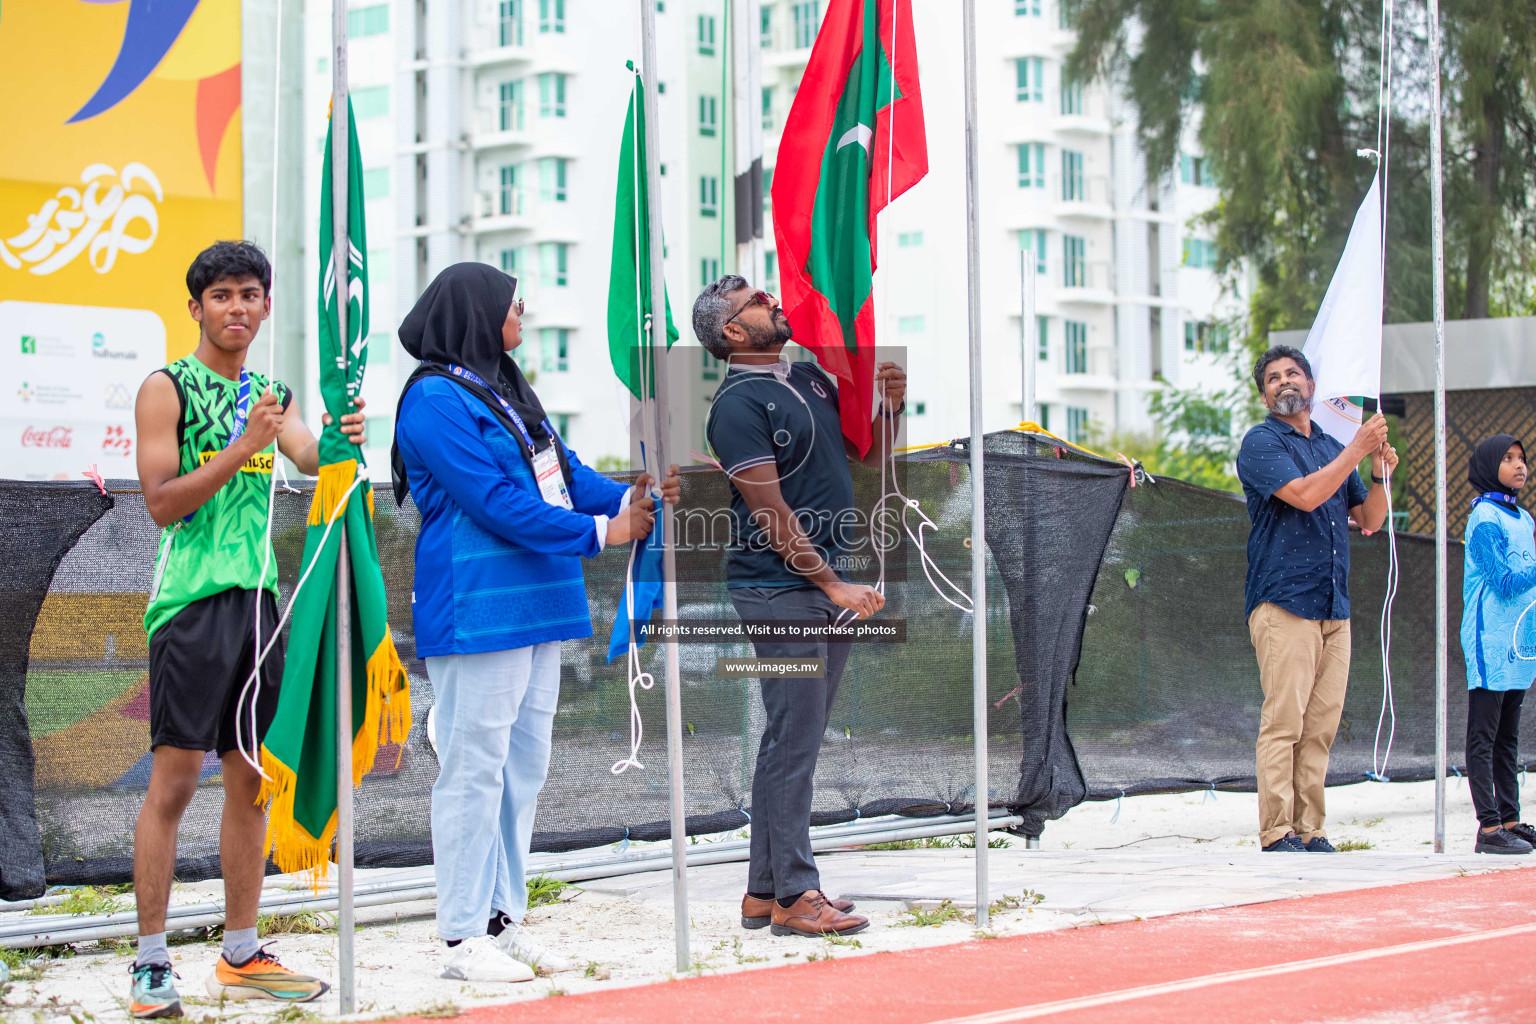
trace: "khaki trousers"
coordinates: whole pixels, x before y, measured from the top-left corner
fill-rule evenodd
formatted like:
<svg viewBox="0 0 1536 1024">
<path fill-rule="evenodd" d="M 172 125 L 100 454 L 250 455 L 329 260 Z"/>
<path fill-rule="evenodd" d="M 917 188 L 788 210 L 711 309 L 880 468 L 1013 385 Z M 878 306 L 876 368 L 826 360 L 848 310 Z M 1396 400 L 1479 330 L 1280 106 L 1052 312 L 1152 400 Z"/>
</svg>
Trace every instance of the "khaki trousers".
<svg viewBox="0 0 1536 1024">
<path fill-rule="evenodd" d="M 1250 635 L 1256 651 L 1264 697 L 1256 753 L 1261 846 L 1268 846 L 1293 830 L 1302 842 L 1324 835 L 1325 785 L 1330 751 L 1340 720 L 1345 696 L 1351 652 L 1350 620 L 1307 620 L 1269 603 L 1262 603 L 1249 616 Z"/>
</svg>

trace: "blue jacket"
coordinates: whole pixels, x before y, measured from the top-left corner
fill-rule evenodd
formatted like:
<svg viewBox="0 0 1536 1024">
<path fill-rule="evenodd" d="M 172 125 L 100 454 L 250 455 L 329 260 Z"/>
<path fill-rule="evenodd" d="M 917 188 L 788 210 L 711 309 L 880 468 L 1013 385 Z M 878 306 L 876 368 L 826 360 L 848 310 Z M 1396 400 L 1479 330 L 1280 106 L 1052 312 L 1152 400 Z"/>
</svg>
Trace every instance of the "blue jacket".
<svg viewBox="0 0 1536 1024">
<path fill-rule="evenodd" d="M 1519 616 L 1536 598 L 1536 523 L 1529 512 L 1484 499 L 1473 507 L 1466 531 L 1464 582 L 1464 612 L 1461 634 L 1469 687 L 1500 691 L 1529 688 L 1536 677 L 1536 661 L 1517 658 L 1514 628 Z M 1522 623 L 1518 651 L 1528 659 L 1536 657 L 1536 609 Z"/>
<path fill-rule="evenodd" d="M 545 502 L 519 446 L 523 443 L 465 389 L 444 377 L 428 377 L 414 384 L 402 400 L 396 428 L 398 445 L 422 520 L 416 546 L 413 612 L 418 657 L 503 650 L 593 635 L 579 558 L 596 556 L 601 549 L 595 517 L 616 515 L 627 488 L 581 464 L 569 448 L 573 511 Z"/>
</svg>

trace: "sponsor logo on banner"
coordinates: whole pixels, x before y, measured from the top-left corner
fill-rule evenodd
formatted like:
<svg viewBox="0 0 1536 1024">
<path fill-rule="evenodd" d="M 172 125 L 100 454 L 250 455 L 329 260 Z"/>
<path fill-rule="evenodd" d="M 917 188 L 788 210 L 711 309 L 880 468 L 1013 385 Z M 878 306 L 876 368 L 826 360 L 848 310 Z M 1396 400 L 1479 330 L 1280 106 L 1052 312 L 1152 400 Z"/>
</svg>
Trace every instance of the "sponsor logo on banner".
<svg viewBox="0 0 1536 1024">
<path fill-rule="evenodd" d="M 104 408 L 111 410 L 124 410 L 133 407 L 133 397 L 126 385 L 121 382 L 113 382 L 105 385 Z"/>
<path fill-rule="evenodd" d="M 134 441 L 133 436 L 121 425 L 110 425 L 105 428 L 105 434 L 101 445 L 103 454 L 124 457 L 132 455 Z"/>
<path fill-rule="evenodd" d="M 241 472 L 252 473 L 272 473 L 274 466 L 274 452 L 262 452 L 254 455 L 241 467 Z M 199 459 L 200 465 L 204 465 L 221 453 L 217 451 L 204 451 L 199 453 Z"/>
<path fill-rule="evenodd" d="M 20 399 L 23 403 L 31 403 L 36 394 L 27 382 L 23 381 L 17 393 Z"/>
<path fill-rule="evenodd" d="M 21 447 L 28 448 L 66 449 L 72 447 L 72 427 L 58 426 L 46 428 L 28 426 L 23 429 L 21 437 Z"/>
<path fill-rule="evenodd" d="M 92 354 L 93 358 L 116 359 L 121 359 L 137 361 L 138 353 L 131 350 L 107 348 L 105 337 L 101 332 L 96 332 L 92 339 Z"/>
<path fill-rule="evenodd" d="M 21 354 L 36 354 L 36 337 L 25 335 L 21 337 Z"/>
<path fill-rule="evenodd" d="M 25 267 L 33 275 L 51 275 L 84 254 L 89 265 L 97 274 L 108 274 L 121 254 L 143 254 L 152 247 L 159 234 L 159 214 L 156 204 L 164 201 L 164 192 L 155 173 L 141 163 L 129 162 L 120 173 L 105 163 L 91 163 L 80 174 L 81 189 L 66 184 L 26 218 L 27 227 L 15 235 L 0 239 L 0 262 L 17 271 Z"/>
<path fill-rule="evenodd" d="M 1327 399 L 1325 404 L 1341 417 L 1357 426 L 1363 422 L 1363 403 L 1358 399 L 1351 397 L 1336 397 Z"/>
</svg>

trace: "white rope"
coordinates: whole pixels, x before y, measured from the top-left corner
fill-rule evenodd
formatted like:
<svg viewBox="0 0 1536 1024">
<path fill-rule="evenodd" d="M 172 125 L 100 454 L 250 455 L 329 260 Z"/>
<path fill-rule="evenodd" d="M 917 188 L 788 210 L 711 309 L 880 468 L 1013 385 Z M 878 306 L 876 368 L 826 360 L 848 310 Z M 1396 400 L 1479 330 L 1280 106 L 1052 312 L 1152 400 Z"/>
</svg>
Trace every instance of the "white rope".
<svg viewBox="0 0 1536 1024">
<path fill-rule="evenodd" d="M 1525 608 L 1517 619 L 1511 635 L 1511 650 L 1514 657 L 1522 661 L 1536 661 L 1536 655 L 1528 656 L 1521 653 L 1518 640 L 1521 627 L 1526 617 L 1536 606 L 1535 600 Z"/>
<path fill-rule="evenodd" d="M 316 557 L 304 571 L 297 582 L 266 646 L 259 649 L 255 661 L 255 666 L 242 691 L 242 700 L 256 682 L 262 664 L 281 635 L 282 630 L 289 620 L 298 595 L 309 578 L 319 560 L 318 555 L 323 549 L 333 526 L 343 515 L 351 495 L 366 478 L 360 471 L 343 495 L 325 526 L 316 549 Z M 240 718 L 236 719 L 236 740 L 242 757 L 246 757 L 246 749 L 241 745 Z M 254 745 L 254 711 L 251 736 Z M 344 685 L 350 681 L 338 680 L 337 685 Z M 259 765 L 252 764 L 259 773 Z M 256 702 L 252 700 L 253 709 Z"/>
<path fill-rule="evenodd" d="M 262 644 L 261 615 L 266 576 L 271 566 L 273 509 L 278 479 L 277 465 L 282 455 L 274 438 L 273 447 L 274 467 L 269 476 L 268 504 L 263 535 L 263 562 L 254 595 L 254 618 L 253 671 L 250 679 L 240 693 L 236 707 L 236 745 L 241 758 L 264 779 L 270 780 L 260 766 L 257 747 L 257 703 L 255 688 L 266 654 Z M 283 0 L 277 0 L 275 18 L 276 36 L 272 91 L 274 154 L 280 143 L 280 85 L 282 65 Z M 270 214 L 272 282 L 275 286 L 278 219 L 278 168 L 275 159 L 272 168 Z M 277 344 L 277 319 L 269 314 L 268 344 L 267 393 L 275 391 L 275 356 Z M 247 701 L 249 705 L 249 751 L 243 743 L 241 726 Z M 288 484 L 285 467 L 282 471 L 285 489 L 293 490 Z M 281 623 L 273 636 L 280 634 Z M 273 290 L 268 288 L 269 302 Z"/>
<path fill-rule="evenodd" d="M 1391 615 L 1400 575 L 1391 492 L 1391 466 L 1385 464 L 1384 487 L 1387 503 L 1388 577 L 1379 632 L 1383 678 L 1383 696 L 1373 748 L 1373 779 L 1387 781 L 1385 774 L 1395 734 L 1395 704 L 1390 663 Z M 1387 243 L 1388 188 L 1390 169 L 1392 46 L 1394 35 L 1394 0 L 1383 0 L 1379 71 L 1377 149 L 1378 165 L 1381 178 L 1381 215 L 1379 248 L 1383 302 L 1385 298 Z M 1383 725 L 1390 721 L 1385 749 L 1378 765 L 1377 756 Z"/>
</svg>

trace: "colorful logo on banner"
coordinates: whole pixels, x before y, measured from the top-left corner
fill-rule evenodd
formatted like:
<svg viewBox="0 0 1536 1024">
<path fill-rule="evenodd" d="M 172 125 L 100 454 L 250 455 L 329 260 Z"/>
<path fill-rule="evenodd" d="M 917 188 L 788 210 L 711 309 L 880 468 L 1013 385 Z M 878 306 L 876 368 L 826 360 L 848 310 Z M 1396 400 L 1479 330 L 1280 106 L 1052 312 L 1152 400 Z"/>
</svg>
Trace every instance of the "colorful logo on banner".
<svg viewBox="0 0 1536 1024">
<path fill-rule="evenodd" d="M 0 373 L 29 383 L 24 393 L 0 392 L 0 432 L 22 433 L 26 408 L 49 403 L 57 426 L 72 428 L 74 436 L 107 437 L 101 468 L 107 476 L 133 476 L 131 406 L 123 400 L 154 367 L 193 350 L 198 333 L 186 310 L 185 270 L 197 253 L 213 241 L 242 235 L 241 69 L 240 0 L 6 0 L 0 12 L 0 93 L 13 99 L 0 107 L 0 195 Z M 0 476 L 79 476 L 73 464 L 59 472 L 38 457 L 14 465 L 0 452 Z"/>
</svg>

